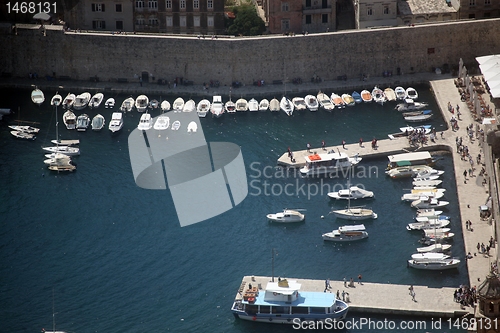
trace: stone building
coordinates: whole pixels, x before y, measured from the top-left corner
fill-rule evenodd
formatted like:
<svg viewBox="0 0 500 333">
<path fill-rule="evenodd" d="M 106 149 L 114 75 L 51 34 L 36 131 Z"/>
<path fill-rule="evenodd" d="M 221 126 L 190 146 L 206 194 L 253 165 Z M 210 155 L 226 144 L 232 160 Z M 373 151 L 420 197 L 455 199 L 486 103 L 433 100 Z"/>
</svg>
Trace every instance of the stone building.
<svg viewBox="0 0 500 333">
<path fill-rule="evenodd" d="M 474 19 L 493 18 L 500 17 L 500 1 L 496 0 L 446 0 L 447 4 L 448 3 L 458 10 L 459 19 Z"/>
<path fill-rule="evenodd" d="M 64 20 L 69 28 L 73 29 L 92 30 L 123 31 L 134 31 L 134 22 L 133 17 L 134 11 L 133 4 L 133 0 L 100 0 L 96 1 L 86 0 L 69 2 L 70 6 L 67 5 L 64 12 Z"/>
<path fill-rule="evenodd" d="M 373 27 L 388 26 L 396 26 L 398 22 L 397 21 L 398 8 L 397 7 L 397 0 L 388 0 L 384 1 L 376 0 L 353 0 L 354 5 L 355 25 L 357 29 L 361 29 Z"/>
<path fill-rule="evenodd" d="M 456 20 L 458 19 L 458 10 L 445 1 L 433 1 L 411 0 L 398 0 L 398 25 L 406 25 L 428 23 L 443 21 Z"/>
<path fill-rule="evenodd" d="M 485 281 L 479 286 L 477 290 L 478 304 L 475 315 L 477 323 L 477 333 L 491 333 L 498 332 L 498 319 L 500 316 L 500 280 L 498 274 L 492 269 L 490 273 L 487 277 Z"/>
</svg>

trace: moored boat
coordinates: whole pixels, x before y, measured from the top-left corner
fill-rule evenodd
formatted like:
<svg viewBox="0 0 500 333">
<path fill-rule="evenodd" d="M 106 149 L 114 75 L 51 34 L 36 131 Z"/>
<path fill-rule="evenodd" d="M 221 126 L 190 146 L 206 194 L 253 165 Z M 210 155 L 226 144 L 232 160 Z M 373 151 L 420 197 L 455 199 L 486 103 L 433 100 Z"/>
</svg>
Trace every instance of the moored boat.
<svg viewBox="0 0 500 333">
<path fill-rule="evenodd" d="M 224 108 L 227 113 L 235 113 L 236 111 L 236 105 L 231 99 L 224 104 Z"/>
<path fill-rule="evenodd" d="M 147 113 L 142 114 L 140 120 L 139 125 L 138 123 L 137 129 L 142 130 L 149 130 L 152 126 L 152 118 L 150 114 L 146 112 Z"/>
<path fill-rule="evenodd" d="M 365 102 L 372 102 L 372 95 L 367 89 L 361 91 L 361 97 L 364 103 Z"/>
<path fill-rule="evenodd" d="M 364 239 L 368 237 L 368 233 L 366 231 L 365 227 L 362 223 L 361 225 L 350 225 L 342 226 L 337 229 L 322 235 L 323 240 L 329 241 L 342 242 L 354 241 Z"/>
<path fill-rule="evenodd" d="M 410 99 L 406 99 L 405 98 L 404 103 L 400 103 L 396 105 L 395 109 L 400 112 L 404 112 L 415 111 L 421 110 L 428 106 L 428 104 L 423 102 L 415 102 L 414 100 Z"/>
<path fill-rule="evenodd" d="M 154 121 L 153 129 L 156 130 L 167 130 L 170 124 L 170 118 L 165 114 L 161 114 L 161 115 L 157 117 L 155 123 Z"/>
<path fill-rule="evenodd" d="M 160 107 L 162 111 L 162 112 L 166 112 L 170 110 L 171 106 L 169 101 L 165 100 L 163 100 L 160 105 Z"/>
<path fill-rule="evenodd" d="M 266 111 L 269 107 L 269 102 L 266 98 L 262 99 L 259 103 L 259 111 Z"/>
<path fill-rule="evenodd" d="M 196 108 L 196 104 L 193 99 L 188 99 L 190 100 L 186 101 L 182 110 L 182 112 L 193 112 Z"/>
<path fill-rule="evenodd" d="M 54 106 L 60 106 L 62 104 L 63 100 L 61 95 L 57 93 L 51 98 L 51 105 Z"/>
<path fill-rule="evenodd" d="M 386 97 L 384 93 L 385 92 L 380 89 L 376 85 L 372 91 L 372 100 L 377 103 L 382 105 L 385 103 L 386 99 Z"/>
<path fill-rule="evenodd" d="M 412 116 L 408 116 L 404 117 L 405 121 L 410 122 L 421 122 L 429 120 L 433 115 L 432 113 L 427 113 L 429 114 L 423 114 Z"/>
<path fill-rule="evenodd" d="M 358 104 L 362 102 L 363 100 L 360 93 L 356 91 L 354 91 L 351 95 L 353 98 L 356 104 Z"/>
<path fill-rule="evenodd" d="M 413 254 L 411 259 L 408 262 L 408 266 L 413 268 L 427 270 L 442 270 L 449 269 L 458 268 L 460 261 L 459 259 L 451 257 L 442 253 L 430 252 L 422 253 Z"/>
<path fill-rule="evenodd" d="M 291 99 L 296 111 L 304 110 L 308 107 L 307 106 L 303 97 L 295 97 Z"/>
<path fill-rule="evenodd" d="M 392 88 L 388 87 L 389 88 L 384 89 L 384 93 L 387 101 L 395 101 L 397 98 L 395 92 Z"/>
<path fill-rule="evenodd" d="M 293 223 L 300 222 L 304 221 L 305 217 L 305 215 L 300 212 L 301 211 L 290 209 L 285 209 L 281 212 L 271 214 L 267 214 L 267 219 L 272 222 L 285 223 Z"/>
<path fill-rule="evenodd" d="M 258 101 L 254 98 L 253 98 L 248 101 L 248 110 L 252 112 L 258 111 L 259 109 L 259 105 Z"/>
<path fill-rule="evenodd" d="M 71 156 L 76 155 L 80 155 L 80 150 L 78 147 L 64 146 L 60 146 L 56 145 L 56 146 L 47 147 L 43 147 L 42 149 L 51 153 L 59 153 Z"/>
<path fill-rule="evenodd" d="M 348 207 L 344 209 L 336 210 L 331 211 L 331 213 L 335 215 L 338 218 L 349 220 L 356 220 L 354 221 L 369 219 L 377 219 L 377 215 L 372 209 L 361 207 L 352 207 Z"/>
<path fill-rule="evenodd" d="M 76 122 L 77 118 L 75 114 L 70 110 L 67 110 L 63 115 L 63 122 L 68 130 L 76 129 Z"/>
<path fill-rule="evenodd" d="M 329 96 L 320 91 L 317 95 L 317 99 L 320 106 L 325 110 L 329 111 L 333 110 L 335 106 L 332 102 Z"/>
<path fill-rule="evenodd" d="M 332 152 L 319 154 L 313 154 L 305 157 L 306 165 L 300 169 L 300 173 L 305 176 L 321 175 L 324 174 L 332 176 L 333 175 L 342 175 L 346 172 L 346 176 L 350 173 L 347 171 L 356 165 L 363 159 L 357 156 L 352 158 L 345 153 L 341 152 Z"/>
<path fill-rule="evenodd" d="M 222 97 L 217 95 L 215 96 L 213 96 L 213 100 L 211 105 L 211 109 L 210 110 L 213 116 L 218 117 L 220 117 L 224 112 L 224 106 L 222 102 Z"/>
<path fill-rule="evenodd" d="M 114 108 L 115 104 L 115 99 L 113 98 L 108 98 L 105 102 L 105 108 Z"/>
<path fill-rule="evenodd" d="M 449 251 L 451 249 L 452 245 L 448 244 L 435 243 L 428 246 L 422 247 L 418 247 L 417 249 L 417 253 L 429 253 L 427 252 L 441 253 Z"/>
<path fill-rule="evenodd" d="M 211 106 L 211 104 L 209 100 L 207 99 L 203 99 L 198 103 L 197 108 L 197 115 L 200 117 L 206 117 L 207 113 L 210 112 Z M 215 100 L 215 95 L 214 98 Z"/>
<path fill-rule="evenodd" d="M 173 103 L 172 108 L 174 112 L 180 112 L 182 111 L 184 107 L 184 103 L 185 103 L 183 98 L 179 97 L 175 99 Z"/>
<path fill-rule="evenodd" d="M 420 199 L 415 201 L 411 203 L 411 207 L 419 209 L 434 208 L 443 207 L 449 204 L 449 202 L 447 201 L 443 201 L 431 198 L 422 198 Z"/>
<path fill-rule="evenodd" d="M 96 93 L 91 99 L 89 103 L 88 104 L 89 108 L 98 108 L 102 102 L 104 98 L 104 95 L 101 93 Z"/>
<path fill-rule="evenodd" d="M 394 89 L 394 90 L 396 97 L 399 100 L 404 100 L 406 97 L 406 91 L 403 87 L 399 86 Z"/>
<path fill-rule="evenodd" d="M 359 199 L 372 198 L 374 197 L 374 193 L 372 191 L 368 191 L 364 189 L 357 186 L 351 186 L 351 187 L 347 189 L 343 189 L 336 192 L 331 192 L 327 193 L 328 197 L 339 200 L 340 199 L 349 200 L 347 199 L 354 200 Z"/>
<path fill-rule="evenodd" d="M 140 95 L 136 98 L 135 102 L 135 106 L 138 112 L 145 112 L 147 109 L 149 105 L 149 98 L 145 95 Z"/>
<path fill-rule="evenodd" d="M 294 110 L 294 106 L 292 102 L 287 98 L 284 96 L 283 96 L 280 102 L 280 108 L 289 116 L 291 116 L 292 115 Z"/>
<path fill-rule="evenodd" d="M 35 87 L 35 89 L 31 92 L 31 96 L 32 102 L 38 105 L 41 105 L 44 101 L 45 100 L 44 93 L 39 89 Z"/>
<path fill-rule="evenodd" d="M 68 94 L 64 99 L 62 103 L 64 108 L 67 109 L 73 108 L 71 107 L 73 106 L 76 96 L 74 94 L 70 93 L 68 93 Z"/>
<path fill-rule="evenodd" d="M 31 127 L 33 126 L 23 125 L 9 125 L 8 127 L 13 130 L 30 134 L 35 134 L 39 132 L 40 130 L 39 128 Z"/>
<path fill-rule="evenodd" d="M 273 112 L 279 112 L 280 110 L 280 105 L 279 101 L 275 98 L 273 98 L 270 102 L 269 110 Z"/>
<path fill-rule="evenodd" d="M 90 119 L 88 115 L 84 113 L 78 116 L 76 122 L 76 130 L 79 131 L 86 131 L 88 127 L 90 124 Z"/>
<path fill-rule="evenodd" d="M 123 113 L 121 112 L 113 112 L 111 120 L 108 127 L 111 132 L 114 133 L 122 129 L 123 125 Z"/>
<path fill-rule="evenodd" d="M 241 112 L 249 111 L 248 110 L 248 103 L 246 99 L 242 98 L 241 98 L 236 101 L 236 111 Z"/>
<path fill-rule="evenodd" d="M 127 97 L 122 103 L 120 109 L 120 111 L 125 112 L 131 112 L 135 105 L 135 100 L 131 97 Z"/>
<path fill-rule="evenodd" d="M 87 106 L 90 101 L 91 97 L 90 93 L 86 92 L 85 92 L 76 96 L 75 100 L 73 104 L 73 108 L 76 110 L 81 110 L 87 107 Z"/>
<path fill-rule="evenodd" d="M 305 101 L 307 108 L 311 111 L 317 111 L 319 106 L 319 104 L 317 99 L 318 98 L 313 95 L 308 95 L 305 97 Z"/>
<path fill-rule="evenodd" d="M 345 93 L 341 95 L 341 97 L 346 106 L 353 106 L 355 105 L 355 101 L 353 97 L 349 94 Z"/>
<path fill-rule="evenodd" d="M 172 123 L 171 130 L 176 131 L 180 129 L 181 124 L 179 120 L 176 120 Z"/>
<path fill-rule="evenodd" d="M 157 109 L 159 107 L 159 103 L 158 100 L 154 99 L 150 100 L 149 104 L 149 108 L 153 109 Z"/>
<path fill-rule="evenodd" d="M 345 106 L 345 104 L 342 98 L 337 94 L 336 93 L 332 93 L 330 97 L 331 100 L 335 107 L 336 108 L 344 108 Z"/>
<path fill-rule="evenodd" d="M 418 99 L 418 95 L 417 91 L 413 88 L 412 87 L 408 87 L 406 90 L 406 97 L 414 100 Z"/>
<path fill-rule="evenodd" d="M 91 124 L 92 130 L 95 131 L 100 131 L 105 125 L 105 119 L 101 114 L 97 114 L 97 115 L 93 117 Z"/>
<path fill-rule="evenodd" d="M 21 131 L 10 131 L 11 135 L 12 135 L 17 138 L 21 139 L 30 140 L 35 140 L 36 138 L 35 134 L 33 133 L 29 133 Z"/>
</svg>

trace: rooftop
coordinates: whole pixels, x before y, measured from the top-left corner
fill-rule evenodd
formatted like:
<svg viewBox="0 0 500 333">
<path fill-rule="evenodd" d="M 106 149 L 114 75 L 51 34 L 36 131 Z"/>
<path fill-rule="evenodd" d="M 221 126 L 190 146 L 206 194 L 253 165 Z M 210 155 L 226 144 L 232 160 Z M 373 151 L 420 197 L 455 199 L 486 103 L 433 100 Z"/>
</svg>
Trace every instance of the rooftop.
<svg viewBox="0 0 500 333">
<path fill-rule="evenodd" d="M 398 5 L 398 9 L 401 15 L 415 15 L 424 14 L 447 13 L 455 13 L 458 11 L 453 7 L 448 5 L 446 0 L 398 0 L 397 5 Z"/>
</svg>

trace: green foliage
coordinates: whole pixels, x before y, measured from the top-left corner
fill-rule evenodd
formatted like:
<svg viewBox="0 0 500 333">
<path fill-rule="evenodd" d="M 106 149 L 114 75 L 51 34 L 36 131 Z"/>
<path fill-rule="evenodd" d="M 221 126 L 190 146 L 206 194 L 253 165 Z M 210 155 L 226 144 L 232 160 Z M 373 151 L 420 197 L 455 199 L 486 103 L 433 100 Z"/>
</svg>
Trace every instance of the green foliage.
<svg viewBox="0 0 500 333">
<path fill-rule="evenodd" d="M 233 8 L 233 12 L 236 16 L 235 20 L 230 21 L 227 31 L 229 35 L 239 35 L 250 36 L 261 35 L 265 30 L 265 24 L 263 20 L 258 16 L 256 9 L 253 5 L 247 4 L 239 6 Z"/>
</svg>

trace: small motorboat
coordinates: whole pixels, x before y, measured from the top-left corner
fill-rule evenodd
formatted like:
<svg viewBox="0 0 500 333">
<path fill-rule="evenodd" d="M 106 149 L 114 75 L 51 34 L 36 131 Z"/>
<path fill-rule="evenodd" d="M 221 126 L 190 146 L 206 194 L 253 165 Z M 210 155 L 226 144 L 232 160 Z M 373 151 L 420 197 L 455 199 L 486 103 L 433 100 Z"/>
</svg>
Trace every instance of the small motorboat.
<svg viewBox="0 0 500 333">
<path fill-rule="evenodd" d="M 227 113 L 235 113 L 236 111 L 236 104 L 231 100 L 230 100 L 225 103 L 224 108 Z"/>
<path fill-rule="evenodd" d="M 413 88 L 412 87 L 408 87 L 406 90 L 406 97 L 414 100 L 418 99 L 418 95 L 417 91 Z"/>
<path fill-rule="evenodd" d="M 280 111 L 280 105 L 279 101 L 275 98 L 273 98 L 270 102 L 269 110 L 273 112 L 277 112 Z"/>
<path fill-rule="evenodd" d="M 149 105 L 149 98 L 145 95 L 140 95 L 136 98 L 135 102 L 135 106 L 138 112 L 145 112 Z"/>
<path fill-rule="evenodd" d="M 90 124 L 90 119 L 88 115 L 86 114 L 81 114 L 81 115 L 77 117 L 76 124 L 76 130 L 79 131 L 86 131 L 87 129 Z"/>
<path fill-rule="evenodd" d="M 305 102 L 305 99 L 302 97 L 294 97 L 293 99 L 292 97 L 292 102 L 295 108 L 295 110 L 299 111 L 300 110 L 304 110 L 308 107 L 307 106 Z"/>
<path fill-rule="evenodd" d="M 74 94 L 70 93 L 68 93 L 68 94 L 64 99 L 62 104 L 65 109 L 69 109 L 73 106 L 75 99 L 76 98 Z"/>
<path fill-rule="evenodd" d="M 62 146 L 57 145 L 55 146 L 47 147 L 43 147 L 42 149 L 51 153 L 59 153 L 71 156 L 76 155 L 80 155 L 80 150 L 78 147 Z"/>
<path fill-rule="evenodd" d="M 262 99 L 259 103 L 259 111 L 266 111 L 269 107 L 269 101 L 266 99 Z"/>
<path fill-rule="evenodd" d="M 395 92 L 392 88 L 388 87 L 389 88 L 384 89 L 384 93 L 387 101 L 395 101 L 397 98 Z"/>
<path fill-rule="evenodd" d="M 153 129 L 156 130 L 167 130 L 170 124 L 170 118 L 165 114 L 161 114 L 163 115 L 158 116 L 153 126 Z"/>
<path fill-rule="evenodd" d="M 397 100 L 404 100 L 406 97 L 406 91 L 403 87 L 399 86 L 394 89 L 394 90 Z"/>
<path fill-rule="evenodd" d="M 159 107 L 159 103 L 158 100 L 154 99 L 152 99 L 149 103 L 149 107 L 152 109 L 156 109 Z"/>
<path fill-rule="evenodd" d="M 267 215 L 267 219 L 272 222 L 285 223 L 291 223 L 300 222 L 304 221 L 305 217 L 305 215 L 301 213 L 297 210 L 288 209 L 284 209 L 283 212 L 279 212 L 274 214 L 269 214 Z"/>
<path fill-rule="evenodd" d="M 356 186 L 352 186 L 348 189 L 343 189 L 336 192 L 330 192 L 326 194 L 331 198 L 339 200 L 339 199 L 352 200 L 368 198 L 372 198 L 374 197 L 374 193 L 372 191 L 368 191 L 362 188 Z"/>
<path fill-rule="evenodd" d="M 342 100 L 344 101 L 345 105 L 349 106 L 353 106 L 355 105 L 355 101 L 353 97 L 349 94 L 345 93 L 341 95 Z"/>
<path fill-rule="evenodd" d="M 113 98 L 108 98 L 105 102 L 105 108 L 114 108 L 115 103 L 115 99 Z"/>
<path fill-rule="evenodd" d="M 162 111 L 162 112 L 166 112 L 170 110 L 171 106 L 169 101 L 165 100 L 163 102 L 162 100 L 160 107 Z"/>
<path fill-rule="evenodd" d="M 374 88 L 372 91 L 372 99 L 377 103 L 382 105 L 385 103 L 386 99 L 386 97 L 384 93 L 385 92 L 380 89 L 381 88 L 375 87 Z"/>
<path fill-rule="evenodd" d="M 92 130 L 95 131 L 100 131 L 105 125 L 105 119 L 101 114 L 97 114 L 97 115 L 93 117 L 91 124 Z"/>
<path fill-rule="evenodd" d="M 218 118 L 219 117 L 224 113 L 224 105 L 222 101 L 222 97 L 219 95 L 215 95 L 214 97 L 213 95 L 211 107 L 210 106 L 210 102 L 209 105 L 210 111 L 212 114 L 214 116 Z"/>
<path fill-rule="evenodd" d="M 372 95 L 367 89 L 361 91 L 361 97 L 364 103 L 365 102 L 372 102 Z"/>
<path fill-rule="evenodd" d="M 437 199 L 431 198 L 425 197 L 427 198 L 422 198 L 412 202 L 411 207 L 419 209 L 422 209 L 443 207 L 449 204 L 449 202 L 447 201 L 442 201 Z"/>
<path fill-rule="evenodd" d="M 333 230 L 332 232 L 326 233 L 322 235 L 323 240 L 328 241 L 344 242 L 351 241 L 361 240 L 367 238 L 368 234 L 366 231 L 365 227 L 362 223 L 361 225 L 348 225 L 339 227 L 337 230 Z"/>
<path fill-rule="evenodd" d="M 62 101 L 63 101 L 62 96 L 57 93 L 52 97 L 51 101 L 51 105 L 53 106 L 57 106 L 61 105 Z"/>
<path fill-rule="evenodd" d="M 67 110 L 63 115 L 63 121 L 67 129 L 70 130 L 76 129 L 76 124 L 77 118 L 76 116 L 71 110 Z"/>
<path fill-rule="evenodd" d="M 353 98 L 355 102 L 356 103 L 358 104 L 362 102 L 363 100 L 360 93 L 356 91 L 354 91 L 351 95 Z"/>
<path fill-rule="evenodd" d="M 21 125 L 10 125 L 9 128 L 13 130 L 30 134 L 35 134 L 39 132 L 40 130 L 39 128 L 31 127 L 33 126 Z"/>
<path fill-rule="evenodd" d="M 113 112 L 111 120 L 109 124 L 109 130 L 113 133 L 114 133 L 122 129 L 123 125 L 123 113 L 121 112 Z"/>
<path fill-rule="evenodd" d="M 89 92 L 85 92 L 76 96 L 75 100 L 73 104 L 73 108 L 76 110 L 81 110 L 87 107 L 91 99 L 91 96 Z"/>
<path fill-rule="evenodd" d="M 182 111 L 184 107 L 184 103 L 185 103 L 183 98 L 179 97 L 175 99 L 173 103 L 172 108 L 174 112 L 180 112 Z"/>
<path fill-rule="evenodd" d="M 199 117 L 206 117 L 207 113 L 210 112 L 211 106 L 211 104 L 208 99 L 203 99 L 198 103 L 197 108 L 197 113 Z"/>
<path fill-rule="evenodd" d="M 236 101 L 236 111 L 241 112 L 248 111 L 248 103 L 246 99 L 241 98 Z"/>
<path fill-rule="evenodd" d="M 104 95 L 101 93 L 96 93 L 91 99 L 88 105 L 90 109 L 94 108 L 98 108 L 102 102 L 104 98 Z"/>
<path fill-rule="evenodd" d="M 11 135 L 12 135 L 17 138 L 21 139 L 30 140 L 35 140 L 36 138 L 35 134 L 33 133 L 29 133 L 21 131 L 10 131 Z"/>
<path fill-rule="evenodd" d="M 312 95 L 308 95 L 305 97 L 305 101 L 307 108 L 311 111 L 317 111 L 319 106 L 318 101 L 316 96 Z"/>
<path fill-rule="evenodd" d="M 31 96 L 32 102 L 38 105 L 41 105 L 44 101 L 45 100 L 44 93 L 39 89 L 35 87 L 35 89 L 31 92 Z"/>
<path fill-rule="evenodd" d="M 130 97 L 126 99 L 122 102 L 120 109 L 120 111 L 125 112 L 131 112 L 135 105 L 135 102 L 134 98 Z"/>
<path fill-rule="evenodd" d="M 320 91 L 317 95 L 317 100 L 320 106 L 324 109 L 328 111 L 332 111 L 335 107 L 330 98 L 328 95 Z"/>
<path fill-rule="evenodd" d="M 294 106 L 292 102 L 287 98 L 284 96 L 283 96 L 280 102 L 280 108 L 289 116 L 291 116 L 292 115 L 294 110 Z"/>
<path fill-rule="evenodd" d="M 259 104 L 255 98 L 253 98 L 248 101 L 248 110 L 254 112 L 259 110 Z"/>
<path fill-rule="evenodd" d="M 345 104 L 342 98 L 338 94 L 334 93 L 332 93 L 330 98 L 336 109 L 337 108 L 344 108 L 345 106 Z"/>
<path fill-rule="evenodd" d="M 182 110 L 182 112 L 191 112 L 195 111 L 196 107 L 196 103 L 191 99 L 190 98 L 187 102 L 186 101 Z"/>
<path fill-rule="evenodd" d="M 146 112 L 147 113 L 142 114 L 137 128 L 140 130 L 149 130 L 152 126 L 152 119 L 150 114 Z"/>
<path fill-rule="evenodd" d="M 176 131 L 180 129 L 181 124 L 179 120 L 177 120 L 173 122 L 171 128 L 174 131 Z"/>
</svg>

